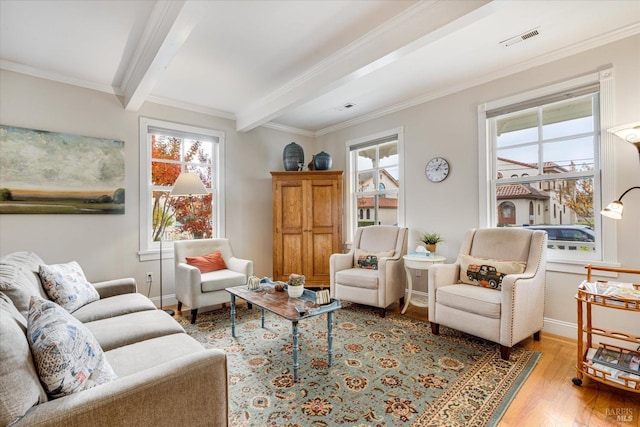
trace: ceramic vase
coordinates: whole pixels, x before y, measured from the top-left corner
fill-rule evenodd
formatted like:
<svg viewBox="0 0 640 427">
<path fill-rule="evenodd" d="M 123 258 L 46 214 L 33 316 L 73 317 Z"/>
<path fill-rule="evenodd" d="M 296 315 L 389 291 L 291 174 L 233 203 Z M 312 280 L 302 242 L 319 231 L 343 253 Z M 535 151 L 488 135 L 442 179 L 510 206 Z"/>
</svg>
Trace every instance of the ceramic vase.
<svg viewBox="0 0 640 427">
<path fill-rule="evenodd" d="M 330 170 L 332 166 L 332 159 L 331 155 L 323 151 L 315 155 L 313 159 L 314 169 L 317 170 Z"/>
<path fill-rule="evenodd" d="M 302 147 L 294 142 L 292 142 L 284 148 L 283 155 L 283 159 L 284 167 L 285 171 L 296 171 L 301 170 L 301 165 L 304 166 L 304 152 Z"/>
</svg>

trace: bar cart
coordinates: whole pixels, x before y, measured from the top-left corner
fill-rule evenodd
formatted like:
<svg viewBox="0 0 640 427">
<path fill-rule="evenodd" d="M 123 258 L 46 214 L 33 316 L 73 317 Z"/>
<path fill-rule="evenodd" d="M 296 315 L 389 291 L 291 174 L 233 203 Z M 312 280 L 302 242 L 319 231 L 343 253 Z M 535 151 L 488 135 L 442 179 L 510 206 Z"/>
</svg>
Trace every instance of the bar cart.
<svg viewBox="0 0 640 427">
<path fill-rule="evenodd" d="M 623 273 L 640 274 L 640 270 L 604 267 L 598 267 L 587 265 L 587 279 L 579 287 L 575 297 L 577 301 L 578 338 L 577 353 L 577 376 L 572 380 L 575 385 L 581 386 L 584 376 L 619 389 L 640 393 L 640 370 L 637 365 L 640 360 L 640 336 L 620 331 L 615 331 L 595 326 L 592 314 L 592 306 L 598 306 L 607 309 L 619 310 L 627 312 L 629 324 L 635 325 L 640 324 L 640 284 L 599 281 L 592 282 L 592 271 L 602 271 Z M 593 341 L 594 336 L 604 337 L 626 343 L 632 343 L 630 348 L 602 342 L 595 349 Z"/>
</svg>

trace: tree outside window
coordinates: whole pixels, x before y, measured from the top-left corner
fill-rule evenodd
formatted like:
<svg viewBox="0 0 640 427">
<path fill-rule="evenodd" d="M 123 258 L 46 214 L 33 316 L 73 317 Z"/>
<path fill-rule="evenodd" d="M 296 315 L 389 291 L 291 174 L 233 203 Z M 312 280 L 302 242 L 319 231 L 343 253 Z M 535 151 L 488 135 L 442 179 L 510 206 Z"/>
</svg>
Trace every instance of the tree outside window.
<svg viewBox="0 0 640 427">
<path fill-rule="evenodd" d="M 160 242 L 180 239 L 207 238 L 224 235 L 224 171 L 220 159 L 224 159 L 224 132 L 188 125 L 140 117 L 140 197 L 141 201 L 140 218 L 140 259 L 145 260 L 154 259 L 161 247 Z M 198 175 L 209 194 L 189 197 L 171 197 L 170 193 L 178 177 L 183 171 Z M 172 245 L 168 245 L 167 251 L 172 251 Z"/>
<path fill-rule="evenodd" d="M 192 172 L 198 175 L 207 189 L 211 189 L 212 179 L 212 143 L 201 141 L 197 139 L 181 138 L 160 133 L 151 133 L 151 150 L 152 154 L 151 171 L 152 183 L 155 189 L 152 193 L 153 208 L 152 237 L 155 242 L 161 239 L 174 240 L 188 238 L 207 238 L 213 236 L 212 205 L 213 195 L 182 197 L 169 197 L 170 190 L 181 172 Z"/>
</svg>

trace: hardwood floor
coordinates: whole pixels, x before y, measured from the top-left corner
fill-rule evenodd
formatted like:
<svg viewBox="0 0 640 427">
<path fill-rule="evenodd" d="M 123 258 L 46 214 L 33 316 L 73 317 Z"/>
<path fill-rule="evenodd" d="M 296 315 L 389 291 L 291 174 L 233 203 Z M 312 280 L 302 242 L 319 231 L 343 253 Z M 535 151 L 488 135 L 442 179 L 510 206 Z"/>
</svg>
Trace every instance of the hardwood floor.
<svg viewBox="0 0 640 427">
<path fill-rule="evenodd" d="M 527 340 L 518 345 L 541 352 L 542 356 L 537 365 L 516 396 L 498 426 L 503 427 L 540 427 L 588 426 L 592 427 L 607 426 L 640 427 L 640 394 L 627 392 L 593 381 L 585 380 L 581 387 L 575 386 L 571 381 L 576 375 L 576 341 L 566 338 L 542 333 L 541 341 Z M 421 319 L 427 320 L 427 309 L 411 306 L 407 310 L 406 315 Z M 389 310 L 399 312 L 398 304 L 390 306 Z M 190 317 L 189 310 L 184 310 L 184 316 Z M 176 312 L 176 317 L 181 316 L 181 312 Z"/>
</svg>

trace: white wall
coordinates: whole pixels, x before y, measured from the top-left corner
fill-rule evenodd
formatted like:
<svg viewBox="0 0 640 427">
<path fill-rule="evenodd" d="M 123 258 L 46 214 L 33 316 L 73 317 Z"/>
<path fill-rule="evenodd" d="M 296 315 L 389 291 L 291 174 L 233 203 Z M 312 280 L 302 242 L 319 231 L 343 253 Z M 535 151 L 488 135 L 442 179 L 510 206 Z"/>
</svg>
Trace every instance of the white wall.
<svg viewBox="0 0 640 427">
<path fill-rule="evenodd" d="M 125 111 L 119 99 L 112 95 L 0 70 L 0 124 L 124 140 L 126 153 L 126 215 L 0 215 L 0 255 L 20 250 L 32 250 L 49 263 L 78 260 L 91 281 L 127 276 L 136 277 L 141 292 L 146 293 L 145 272 L 152 271 L 156 279 L 150 296 L 158 295 L 158 261 L 138 262 L 139 196 L 138 116 L 143 116 L 226 131 L 226 232 L 237 255 L 254 260 L 256 275 L 270 275 L 272 270 L 271 217 L 271 187 L 270 170 L 283 170 L 282 151 L 288 142 L 295 141 L 304 146 L 307 164 L 313 153 L 323 150 L 333 155 L 333 169 L 345 169 L 345 141 L 404 126 L 406 212 L 404 222 L 410 228 L 409 247 L 417 245 L 419 233 L 436 230 L 446 238 L 437 251 L 451 261 L 455 259 L 464 231 L 478 225 L 477 105 L 588 73 L 609 65 L 615 68 L 615 124 L 621 124 L 639 120 L 640 111 L 640 36 L 635 36 L 430 102 L 319 137 L 315 139 L 262 128 L 243 134 L 236 132 L 233 121 L 146 102 L 139 112 Z M 575 274 L 548 272 L 544 330 L 575 337 L 575 288 L 583 277 Z M 617 223 L 618 260 L 623 267 L 640 268 L 640 190 L 625 196 L 625 217 Z M 616 194 L 634 185 L 640 185 L 640 164 L 635 147 L 620 140 L 616 148 Z M 451 162 L 451 175 L 438 185 L 428 182 L 424 175 L 424 165 L 433 156 L 443 156 Z M 173 295 L 172 260 L 164 263 L 164 295 Z M 629 321 L 608 312 L 612 324 L 631 326 Z M 426 290 L 425 275 L 418 279 L 417 290 Z M 633 281 L 630 277 L 621 276 L 622 280 Z"/>
<path fill-rule="evenodd" d="M 445 242 L 438 244 L 438 254 L 445 256 L 449 262 L 454 262 L 465 230 L 479 226 L 478 187 L 478 168 L 477 105 L 593 72 L 612 64 L 615 74 L 615 124 L 622 124 L 640 120 L 640 35 L 629 38 L 448 96 L 316 138 L 317 146 L 334 155 L 334 168 L 345 168 L 345 141 L 360 138 L 400 126 L 404 127 L 404 141 L 406 212 L 405 225 L 410 228 L 409 249 L 416 247 L 420 232 L 435 231 L 443 235 Z M 585 276 L 548 271 L 547 280 L 545 318 L 545 331 L 575 337 L 576 305 L 574 298 L 577 286 Z M 617 239 L 618 261 L 623 267 L 640 269 L 640 191 L 636 190 L 624 197 L 625 217 L 617 223 Z M 640 184 L 640 162 L 636 148 L 620 139 L 616 145 L 616 194 L 620 195 L 627 188 Z M 431 183 L 424 177 L 424 166 L 433 156 L 441 156 L 449 160 L 452 171 L 446 180 L 438 184 Z M 631 322 L 615 313 L 606 313 L 610 322 L 626 329 L 632 326 L 640 334 L 640 321 Z M 413 288 L 426 292 L 426 275 L 422 275 Z M 640 278 L 622 275 L 622 280 L 639 282 Z"/>
<path fill-rule="evenodd" d="M 151 292 L 152 297 L 159 295 L 159 261 L 140 262 L 137 254 L 139 249 L 139 144 L 138 140 L 139 116 L 148 117 L 220 130 L 226 133 L 226 236 L 230 238 L 235 254 L 253 260 L 255 273 L 260 276 L 270 275 L 272 270 L 271 219 L 271 170 L 283 170 L 282 154 L 284 147 L 292 141 L 297 141 L 305 150 L 306 156 L 310 161 L 312 139 L 261 127 L 249 133 L 236 133 L 234 121 L 146 102 L 139 112 L 125 111 L 119 99 L 113 95 L 1 70 L 0 75 L 0 124 L 121 140 L 125 140 L 126 170 L 126 211 L 124 215 L 0 215 L 0 255 L 23 250 L 33 251 L 49 263 L 60 263 L 77 259 L 91 282 L 119 277 L 134 277 L 138 282 L 139 291 L 146 294 L 145 272 L 153 272 L 155 280 Z M 166 260 L 163 265 L 165 303 L 173 303 L 173 260 Z"/>
</svg>

